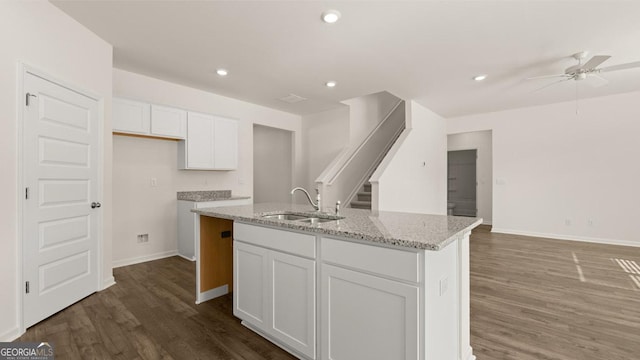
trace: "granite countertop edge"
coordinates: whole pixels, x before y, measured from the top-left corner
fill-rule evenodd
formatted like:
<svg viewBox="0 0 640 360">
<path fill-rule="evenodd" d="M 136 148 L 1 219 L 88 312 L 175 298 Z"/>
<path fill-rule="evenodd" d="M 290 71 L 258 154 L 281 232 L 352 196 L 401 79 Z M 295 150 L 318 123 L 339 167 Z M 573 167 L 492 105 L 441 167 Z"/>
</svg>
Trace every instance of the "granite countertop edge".
<svg viewBox="0 0 640 360">
<path fill-rule="evenodd" d="M 282 206 L 278 209 L 277 204 L 264 204 L 265 205 L 273 205 L 266 211 L 260 210 L 243 214 L 236 209 L 248 209 L 254 205 L 193 209 L 192 212 L 206 216 L 215 217 L 247 223 L 274 227 L 331 236 L 343 237 L 349 239 L 360 240 L 401 247 L 435 251 L 441 250 L 451 243 L 462 238 L 468 232 L 482 223 L 482 218 L 465 218 L 461 221 L 465 225 L 455 228 L 454 233 L 440 234 L 431 237 L 424 235 L 429 241 L 421 241 L 410 238 L 416 236 L 396 236 L 392 234 L 372 233 L 371 224 L 367 223 L 362 231 L 358 229 L 358 224 L 352 224 L 364 220 L 378 218 L 368 210 L 345 209 L 345 219 L 334 222 L 313 225 L 294 221 L 270 219 L 261 217 L 270 212 L 286 211 L 312 214 L 309 210 L 303 211 L 297 210 L 300 207 Z M 459 218 L 442 215 L 429 215 L 425 214 L 421 216 L 437 219 L 439 221 L 449 218 Z M 410 214 L 387 212 L 384 214 L 405 215 L 412 217 L 420 216 L 422 214 Z M 340 222 L 347 223 L 348 230 L 339 228 Z M 400 226 L 405 227 L 400 220 Z M 408 222 L 406 226 L 412 226 Z"/>
<path fill-rule="evenodd" d="M 236 200 L 251 199 L 251 196 L 230 196 L 232 197 L 222 198 L 190 198 L 192 199 L 184 198 L 178 198 L 177 200 L 185 201 L 198 202 L 206 202 L 219 201 Z"/>
</svg>

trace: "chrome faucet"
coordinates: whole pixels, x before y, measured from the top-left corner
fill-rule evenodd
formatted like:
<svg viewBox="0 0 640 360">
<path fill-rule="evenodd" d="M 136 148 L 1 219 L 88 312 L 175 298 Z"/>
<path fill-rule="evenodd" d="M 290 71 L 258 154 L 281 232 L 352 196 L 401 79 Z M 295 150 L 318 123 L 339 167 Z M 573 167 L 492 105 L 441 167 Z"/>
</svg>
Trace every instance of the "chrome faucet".
<svg viewBox="0 0 640 360">
<path fill-rule="evenodd" d="M 335 215 L 338 216 L 340 215 L 340 206 L 341 202 L 338 200 L 337 202 L 336 200 Z"/>
<path fill-rule="evenodd" d="M 317 196 L 316 203 L 313 202 L 310 195 L 304 188 L 300 187 L 296 187 L 290 191 L 292 196 L 296 190 L 298 190 L 302 191 L 306 195 L 308 200 L 315 210 L 320 211 L 321 209 L 321 199 L 319 189 L 316 189 Z"/>
</svg>

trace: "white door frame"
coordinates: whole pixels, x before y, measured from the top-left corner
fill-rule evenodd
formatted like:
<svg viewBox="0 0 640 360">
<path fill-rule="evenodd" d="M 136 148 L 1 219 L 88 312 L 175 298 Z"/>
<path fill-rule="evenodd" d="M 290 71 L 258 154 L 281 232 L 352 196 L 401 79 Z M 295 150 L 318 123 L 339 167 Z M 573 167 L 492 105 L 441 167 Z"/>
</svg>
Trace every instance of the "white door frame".
<svg viewBox="0 0 640 360">
<path fill-rule="evenodd" d="M 98 160 L 98 177 L 99 185 L 97 190 L 99 199 L 103 199 L 104 193 L 104 121 L 105 107 L 104 98 L 98 94 L 81 88 L 75 85 L 55 77 L 22 62 L 17 62 L 16 120 L 16 174 L 17 178 L 16 201 L 16 275 L 16 300 L 17 310 L 16 314 L 19 334 L 23 334 L 26 330 L 24 320 L 24 287 L 25 283 L 23 269 L 23 245 L 24 200 L 23 196 L 25 187 L 23 152 L 24 138 L 23 126 L 25 98 L 24 77 L 29 73 L 75 92 L 98 101 Z M 103 274 L 103 212 L 97 212 L 97 250 L 96 255 L 98 280 L 97 289 L 102 290 Z"/>
</svg>

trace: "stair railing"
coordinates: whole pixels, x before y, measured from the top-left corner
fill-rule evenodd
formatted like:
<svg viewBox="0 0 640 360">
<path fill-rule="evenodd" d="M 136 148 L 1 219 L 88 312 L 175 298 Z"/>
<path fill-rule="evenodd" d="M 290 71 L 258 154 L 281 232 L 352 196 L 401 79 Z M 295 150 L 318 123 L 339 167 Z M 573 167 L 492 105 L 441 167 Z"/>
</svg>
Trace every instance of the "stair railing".
<svg viewBox="0 0 640 360">
<path fill-rule="evenodd" d="M 404 128 L 405 124 L 405 110 L 404 101 L 400 100 L 358 146 L 348 146 L 338 155 L 316 180 L 316 184 L 320 190 L 326 204 L 332 204 L 338 200 L 347 205 L 375 170 Z"/>
</svg>

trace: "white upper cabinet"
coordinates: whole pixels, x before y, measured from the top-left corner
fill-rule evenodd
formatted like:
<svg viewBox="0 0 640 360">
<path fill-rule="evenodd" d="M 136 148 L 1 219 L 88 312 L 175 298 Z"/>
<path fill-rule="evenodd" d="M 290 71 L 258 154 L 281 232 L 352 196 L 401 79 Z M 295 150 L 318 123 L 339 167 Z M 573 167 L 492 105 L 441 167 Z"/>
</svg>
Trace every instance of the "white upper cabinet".
<svg viewBox="0 0 640 360">
<path fill-rule="evenodd" d="M 187 136 L 186 140 L 179 143 L 179 156 L 178 160 L 180 169 L 210 170 L 232 170 L 237 168 L 238 136 L 238 126 L 237 121 L 207 114 L 187 112 Z"/>
<path fill-rule="evenodd" d="M 151 135 L 181 139 L 186 139 L 186 131 L 187 111 L 175 108 L 156 105 L 151 105 Z"/>
<path fill-rule="evenodd" d="M 181 139 L 185 139 L 186 135 L 186 123 L 187 113 L 185 110 L 124 99 L 114 98 L 112 115 L 113 119 L 113 132 L 148 136 L 153 137 Z"/>
<path fill-rule="evenodd" d="M 215 122 L 215 118 L 211 115 L 188 112 L 187 130 L 186 151 L 184 158 L 181 162 L 181 168 L 192 169 L 213 169 L 215 165 L 214 150 L 215 152 L 214 142 Z"/>
<path fill-rule="evenodd" d="M 119 132 L 143 135 L 148 135 L 150 132 L 150 105 L 146 103 L 116 98 L 113 98 L 112 117 L 113 132 Z"/>
<path fill-rule="evenodd" d="M 237 121 L 223 118 L 216 118 L 215 122 L 214 143 L 214 147 L 215 167 L 219 169 L 237 169 L 238 127 Z"/>
</svg>

